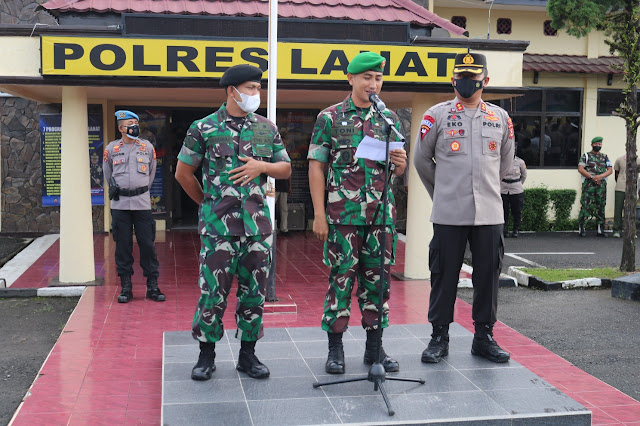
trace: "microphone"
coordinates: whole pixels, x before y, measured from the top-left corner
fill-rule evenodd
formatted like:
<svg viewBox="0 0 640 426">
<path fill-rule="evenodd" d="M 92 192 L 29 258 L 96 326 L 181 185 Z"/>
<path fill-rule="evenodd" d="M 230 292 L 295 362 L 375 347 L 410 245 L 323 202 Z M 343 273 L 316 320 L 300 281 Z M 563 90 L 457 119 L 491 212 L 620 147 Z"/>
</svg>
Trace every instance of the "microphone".
<svg viewBox="0 0 640 426">
<path fill-rule="evenodd" d="M 377 94 L 373 93 L 369 93 L 369 99 L 373 106 L 380 112 L 384 111 L 386 108 L 386 106 L 383 101 L 379 98 Z"/>
</svg>

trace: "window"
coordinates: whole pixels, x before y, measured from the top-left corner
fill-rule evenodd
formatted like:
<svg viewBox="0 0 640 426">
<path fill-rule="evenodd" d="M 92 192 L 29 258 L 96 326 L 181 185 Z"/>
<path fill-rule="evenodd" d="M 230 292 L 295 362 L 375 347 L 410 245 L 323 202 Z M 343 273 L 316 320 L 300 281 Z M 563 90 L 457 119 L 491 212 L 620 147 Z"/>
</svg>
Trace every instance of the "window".
<svg viewBox="0 0 640 426">
<path fill-rule="evenodd" d="M 623 103 L 625 98 L 624 94 L 622 90 L 604 89 L 599 89 L 597 99 L 597 115 L 602 116 L 607 116 L 614 115 L 614 113 L 621 103 Z M 640 101 L 640 92 L 638 92 L 638 98 Z"/>
<path fill-rule="evenodd" d="M 451 23 L 453 23 L 453 24 L 466 29 L 467 20 L 466 17 L 462 16 L 453 16 L 451 19 Z"/>
<path fill-rule="evenodd" d="M 570 168 L 577 167 L 578 160 L 580 153 L 582 98 L 583 93 L 582 89 L 530 89 L 525 95 L 500 102 L 513 119 L 517 148 L 517 155 L 525 161 L 527 167 L 557 167 Z"/>
<path fill-rule="evenodd" d="M 551 20 L 546 20 L 548 21 L 544 21 L 543 30 L 544 35 L 547 36 L 556 36 L 557 34 L 557 30 L 551 26 Z"/>
<path fill-rule="evenodd" d="M 505 18 L 499 18 L 497 21 L 497 33 L 500 34 L 511 34 L 512 27 L 512 23 L 511 19 Z"/>
</svg>

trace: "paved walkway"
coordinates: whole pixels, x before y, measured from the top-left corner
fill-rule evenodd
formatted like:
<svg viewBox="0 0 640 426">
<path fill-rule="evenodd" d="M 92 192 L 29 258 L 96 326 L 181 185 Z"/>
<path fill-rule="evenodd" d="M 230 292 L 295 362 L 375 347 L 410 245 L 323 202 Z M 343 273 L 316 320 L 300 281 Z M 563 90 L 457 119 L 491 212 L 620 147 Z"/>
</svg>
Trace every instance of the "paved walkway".
<svg viewBox="0 0 640 426">
<path fill-rule="evenodd" d="M 161 415 L 162 375 L 162 345 L 164 332 L 188 331 L 200 289 L 196 286 L 199 239 L 195 231 L 158 232 L 156 246 L 161 266 L 159 283 L 168 300 L 162 304 L 144 300 L 145 284 L 138 265 L 134 278 L 134 300 L 126 305 L 116 303 L 119 285 L 113 260 L 114 244 L 110 236 L 97 234 L 95 241 L 96 274 L 105 278 L 104 287 L 88 287 L 13 420 L 13 425 L 54 424 L 159 424 Z M 640 423 L 640 403 L 590 375 L 505 325 L 498 322 L 495 328 L 495 337 L 517 362 L 593 412 L 593 425 Z M 281 303 L 269 306 L 264 320 L 266 328 L 319 327 L 326 287 L 327 268 L 321 264 L 322 246 L 314 237 L 300 233 L 292 233 L 290 237 L 278 239 L 277 293 Z M 423 324 L 427 329 L 428 281 L 393 281 L 390 304 L 392 324 Z M 55 241 L 13 284 L 10 288 L 30 288 L 47 286 L 49 281 L 58 274 L 59 242 Z M 455 314 L 456 322 L 470 332 L 473 328 L 470 305 L 458 299 Z M 399 243 L 396 270 L 403 271 L 404 245 Z M 224 322 L 228 330 L 236 327 L 230 311 Z M 351 321 L 353 330 L 358 327 L 360 315 L 356 308 Z M 236 297 L 232 293 L 228 306 L 234 306 Z"/>
</svg>

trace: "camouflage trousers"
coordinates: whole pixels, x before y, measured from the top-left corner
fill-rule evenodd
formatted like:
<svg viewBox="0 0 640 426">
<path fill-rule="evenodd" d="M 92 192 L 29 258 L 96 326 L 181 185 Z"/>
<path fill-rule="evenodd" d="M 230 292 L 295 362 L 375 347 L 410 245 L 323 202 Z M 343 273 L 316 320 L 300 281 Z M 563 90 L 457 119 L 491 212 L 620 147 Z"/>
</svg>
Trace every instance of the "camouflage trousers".
<svg viewBox="0 0 640 426">
<path fill-rule="evenodd" d="M 606 183 L 603 181 L 600 185 L 596 185 L 589 180 L 586 179 L 582 184 L 581 207 L 578 218 L 579 224 L 584 225 L 587 219 L 591 216 L 595 218 L 597 224 L 604 224 L 605 218 L 606 188 Z"/>
<path fill-rule="evenodd" d="M 331 268 L 329 278 L 329 288 L 326 295 L 322 320 L 322 329 L 329 332 L 341 333 L 347 330 L 350 314 L 352 289 L 355 281 L 358 281 L 357 294 L 359 307 L 362 314 L 362 326 L 367 330 L 378 329 L 378 305 L 380 298 L 380 272 L 382 237 L 382 226 L 329 225 L 329 235 L 324 247 L 324 263 Z M 394 264 L 397 235 L 393 226 L 387 226 L 387 239 L 385 258 L 386 276 L 389 277 L 390 265 Z M 388 327 L 388 302 L 390 291 L 388 278 L 383 298 L 382 328 Z"/>
<path fill-rule="evenodd" d="M 238 280 L 236 319 L 237 329 L 235 337 L 243 341 L 255 341 L 263 336 L 262 318 L 264 307 L 266 285 L 271 262 L 270 249 L 274 238 L 271 234 L 254 236 L 219 236 L 201 235 L 201 249 L 199 257 L 199 285 L 201 292 L 192 324 L 192 334 L 195 339 L 204 342 L 217 342 L 225 335 L 222 320 L 227 304 L 227 298 L 235 275 Z"/>
</svg>

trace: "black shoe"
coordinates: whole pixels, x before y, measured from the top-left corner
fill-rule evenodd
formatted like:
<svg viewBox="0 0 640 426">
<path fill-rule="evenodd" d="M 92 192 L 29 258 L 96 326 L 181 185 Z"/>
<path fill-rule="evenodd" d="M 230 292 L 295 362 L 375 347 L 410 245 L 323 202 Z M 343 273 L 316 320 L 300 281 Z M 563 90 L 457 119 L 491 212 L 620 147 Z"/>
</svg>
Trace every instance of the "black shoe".
<svg viewBox="0 0 640 426">
<path fill-rule="evenodd" d="M 147 287 L 146 298 L 150 299 L 157 302 L 163 302 L 166 300 L 164 294 L 159 290 L 157 282 L 157 277 L 149 277 L 147 280 Z"/>
<path fill-rule="evenodd" d="M 329 349 L 328 356 L 325 366 L 325 371 L 330 374 L 345 374 L 345 364 L 342 340 L 343 333 L 328 333 L 328 338 L 329 342 L 328 349 Z"/>
<path fill-rule="evenodd" d="M 579 228 L 579 233 L 580 237 L 586 237 L 586 233 L 585 229 L 583 225 L 580 225 Z"/>
<path fill-rule="evenodd" d="M 375 361 L 377 350 L 377 330 L 368 330 L 367 335 L 366 348 L 363 360 L 365 364 L 372 365 Z M 387 355 L 383 347 L 380 347 L 380 356 L 379 361 L 387 372 L 395 372 L 399 371 L 399 363 Z"/>
<path fill-rule="evenodd" d="M 439 363 L 443 357 L 448 355 L 449 344 L 448 325 L 433 325 L 433 330 L 432 337 L 427 348 L 422 352 L 421 361 L 424 363 Z"/>
<path fill-rule="evenodd" d="M 608 238 L 608 237 L 607 233 L 606 235 L 602 227 L 602 225 L 598 225 L 597 228 L 597 236 L 601 237 Z"/>
<path fill-rule="evenodd" d="M 216 369 L 215 362 L 215 343 L 205 342 L 200 342 L 200 352 L 197 364 L 193 367 L 191 375 L 192 380 L 202 381 L 209 380 Z"/>
<path fill-rule="evenodd" d="M 279 235 L 282 236 L 286 237 L 287 235 L 288 237 L 289 233 L 288 231 L 281 231 Z"/>
<path fill-rule="evenodd" d="M 241 348 L 239 354 L 238 363 L 236 369 L 239 371 L 244 372 L 252 378 L 264 378 L 269 377 L 270 373 L 269 369 L 263 364 L 259 360 L 255 354 L 255 341 L 251 342 L 243 341 L 241 343 Z"/>
<path fill-rule="evenodd" d="M 518 238 L 519 236 L 519 232 L 518 230 L 514 230 L 512 236 L 514 238 Z"/>
<path fill-rule="evenodd" d="M 127 303 L 133 299 L 131 276 L 121 276 L 121 286 L 122 290 L 118 297 L 118 303 Z"/>
<path fill-rule="evenodd" d="M 499 347 L 497 343 L 493 338 L 493 331 L 492 333 L 493 326 L 488 324 L 480 324 L 476 323 L 476 330 L 472 343 L 471 354 L 474 355 L 483 357 L 492 362 L 497 363 L 503 363 L 509 361 L 510 357 L 510 354 Z"/>
</svg>

